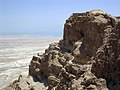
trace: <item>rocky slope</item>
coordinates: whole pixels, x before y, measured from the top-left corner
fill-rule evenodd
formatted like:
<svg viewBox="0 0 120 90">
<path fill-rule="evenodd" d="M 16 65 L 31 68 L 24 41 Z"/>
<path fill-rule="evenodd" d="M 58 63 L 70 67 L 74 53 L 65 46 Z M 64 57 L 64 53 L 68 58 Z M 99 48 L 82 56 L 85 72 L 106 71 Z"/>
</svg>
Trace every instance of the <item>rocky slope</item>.
<svg viewBox="0 0 120 90">
<path fill-rule="evenodd" d="M 41 55 L 33 56 L 32 60 L 29 66 L 29 76 L 20 76 L 18 80 L 17 80 L 12 84 L 5 89 L 13 90 L 46 90 L 44 89 L 53 90 L 120 90 L 120 22 L 119 17 L 114 17 L 100 10 L 94 10 L 84 13 L 75 13 L 67 19 L 64 28 L 64 33 L 63 40 L 59 41 L 59 43 L 54 43 L 50 44 L 48 49 L 46 49 L 44 53 Z M 35 83 L 37 82 L 42 82 L 47 86 L 41 89 L 41 85 Z M 32 78 L 30 82 L 30 77 Z"/>
</svg>

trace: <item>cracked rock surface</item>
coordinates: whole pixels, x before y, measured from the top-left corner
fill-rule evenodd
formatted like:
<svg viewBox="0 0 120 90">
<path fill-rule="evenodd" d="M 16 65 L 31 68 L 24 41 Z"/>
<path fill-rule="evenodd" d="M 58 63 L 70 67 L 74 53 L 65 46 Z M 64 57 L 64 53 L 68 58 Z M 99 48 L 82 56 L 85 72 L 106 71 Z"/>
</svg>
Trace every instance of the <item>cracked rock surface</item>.
<svg viewBox="0 0 120 90">
<path fill-rule="evenodd" d="M 38 82 L 40 82 L 45 81 L 45 85 L 48 87 L 44 89 L 38 89 L 41 87 L 38 85 L 33 87 L 31 83 L 30 82 L 28 83 L 21 78 L 20 80 L 20 78 L 10 86 L 8 86 L 14 89 L 8 89 L 11 90 L 63 90 L 120 90 L 120 21 L 119 17 L 114 17 L 101 10 L 93 10 L 85 13 L 75 13 L 68 18 L 64 26 L 64 34 L 63 39 L 58 42 L 60 43 L 54 43 L 50 44 L 48 49 L 47 50 L 46 48 L 45 53 L 41 54 L 43 55 L 33 56 L 31 63 L 30 61 L 29 70 L 29 77 L 31 77 L 37 81 Z M 19 83 L 20 81 L 21 79 L 21 83 Z M 35 82 L 34 80 L 31 82 Z M 26 78 L 28 78 L 27 75 Z"/>
</svg>

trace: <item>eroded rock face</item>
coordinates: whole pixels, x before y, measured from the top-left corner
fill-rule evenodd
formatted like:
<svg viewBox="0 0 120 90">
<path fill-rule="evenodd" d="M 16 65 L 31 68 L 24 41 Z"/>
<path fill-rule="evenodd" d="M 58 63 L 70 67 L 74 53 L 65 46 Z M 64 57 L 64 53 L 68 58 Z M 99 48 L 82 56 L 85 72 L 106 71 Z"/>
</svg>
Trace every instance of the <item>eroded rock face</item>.
<svg viewBox="0 0 120 90">
<path fill-rule="evenodd" d="M 32 77 L 36 78 L 37 81 L 42 81 L 47 78 L 47 82 L 48 90 L 120 90 L 120 21 L 119 17 L 115 18 L 101 10 L 93 10 L 85 13 L 75 13 L 67 19 L 64 28 L 64 33 L 63 40 L 60 40 L 59 43 L 54 43 L 50 44 L 48 49 L 46 49 L 44 53 L 42 55 L 34 56 L 29 66 L 29 73 Z"/>
<path fill-rule="evenodd" d="M 3 89 L 0 90 L 45 90 L 48 88 L 46 87 L 45 87 L 44 83 L 36 82 L 32 79 L 35 79 L 31 76 L 24 75 L 20 75 L 18 79 L 19 80 L 16 80 L 11 84 L 7 87 Z"/>
<path fill-rule="evenodd" d="M 119 90 L 120 88 L 120 23 L 119 25 L 120 21 L 118 21 L 115 19 L 113 19 L 114 23 L 115 24 L 110 23 L 112 24 L 108 27 L 108 25 L 104 30 L 104 34 L 103 45 L 100 47 L 98 49 L 96 53 L 96 54 L 93 59 L 94 61 L 92 68 L 92 72 L 98 77 L 105 78 L 107 82 L 107 85 L 110 90 Z"/>
</svg>

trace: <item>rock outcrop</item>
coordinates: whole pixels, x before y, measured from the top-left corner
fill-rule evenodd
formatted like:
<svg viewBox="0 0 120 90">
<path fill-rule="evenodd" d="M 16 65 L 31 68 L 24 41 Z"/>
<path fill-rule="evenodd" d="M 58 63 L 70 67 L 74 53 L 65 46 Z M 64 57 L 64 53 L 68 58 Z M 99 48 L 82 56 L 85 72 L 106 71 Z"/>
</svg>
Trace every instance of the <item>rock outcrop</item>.
<svg viewBox="0 0 120 90">
<path fill-rule="evenodd" d="M 8 86 L 5 88 L 0 90 L 47 90 L 48 87 L 46 85 L 46 88 L 44 84 L 46 83 L 42 82 L 38 82 L 35 80 L 34 79 L 32 76 L 24 74 L 23 74 L 19 75 L 19 76 L 18 80 L 16 80 Z"/>
<path fill-rule="evenodd" d="M 67 19 L 64 28 L 64 33 L 63 40 L 60 40 L 59 43 L 54 43 L 50 44 L 48 49 L 44 50 L 46 52 L 41 55 L 38 54 L 38 56 L 33 56 L 32 60 L 29 66 L 29 75 L 33 77 L 36 81 L 41 82 L 45 80 L 46 80 L 46 85 L 48 86 L 48 90 L 120 90 L 120 21 L 119 17 L 114 17 L 100 10 L 94 10 L 84 13 L 75 13 Z M 15 82 L 15 83 L 12 87 L 18 85 L 16 86 L 20 86 L 19 82 L 21 81 L 19 80 Z M 39 90 L 41 89 L 37 89 L 29 88 L 31 90 Z M 24 89 L 18 89 L 18 88 L 14 90 L 26 90 Z"/>
</svg>

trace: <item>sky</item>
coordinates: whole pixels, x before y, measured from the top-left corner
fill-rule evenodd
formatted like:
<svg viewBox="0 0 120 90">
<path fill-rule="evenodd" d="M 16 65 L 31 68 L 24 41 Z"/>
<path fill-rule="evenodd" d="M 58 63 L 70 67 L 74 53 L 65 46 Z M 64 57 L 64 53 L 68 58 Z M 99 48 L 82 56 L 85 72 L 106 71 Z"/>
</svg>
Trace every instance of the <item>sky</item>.
<svg viewBox="0 0 120 90">
<path fill-rule="evenodd" d="M 55 35 L 59 36 L 63 35 L 64 25 L 65 22 L 68 17 L 73 13 L 84 12 L 95 9 L 100 9 L 114 16 L 120 16 L 120 0 L 0 0 L 0 35 Z"/>
</svg>

